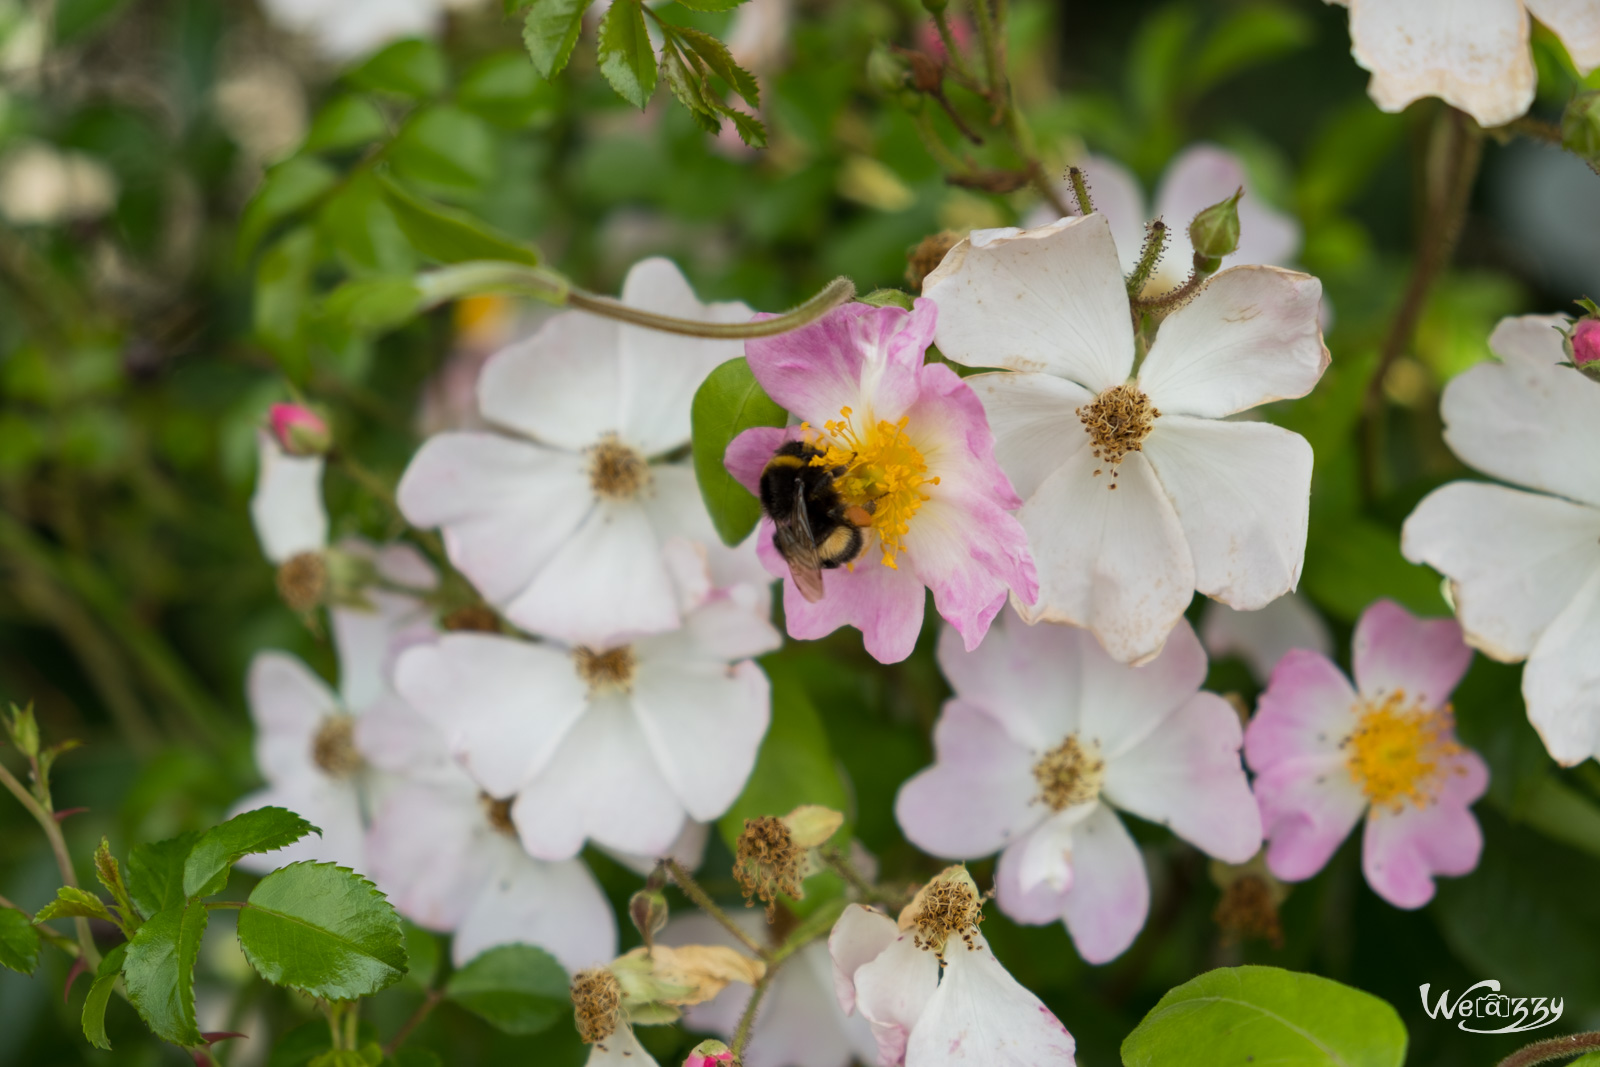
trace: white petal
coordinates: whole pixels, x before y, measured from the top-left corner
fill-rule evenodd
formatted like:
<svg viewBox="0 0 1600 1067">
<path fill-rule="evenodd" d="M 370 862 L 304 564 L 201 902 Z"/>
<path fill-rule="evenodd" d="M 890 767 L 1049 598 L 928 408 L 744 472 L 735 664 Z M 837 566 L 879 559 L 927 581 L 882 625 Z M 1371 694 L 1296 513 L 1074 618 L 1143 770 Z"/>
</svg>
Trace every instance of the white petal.
<svg viewBox="0 0 1600 1067">
<path fill-rule="evenodd" d="M 982 401 L 995 441 L 995 456 L 1019 497 L 1027 500 L 1067 456 L 1088 446 L 1089 439 L 1076 412 L 1079 407 L 1092 403 L 1094 396 L 1077 384 L 1050 374 L 1036 373 L 998 372 L 978 375 L 965 379 Z"/>
<path fill-rule="evenodd" d="M 907 1044 L 936 989 L 939 977 L 939 963 L 932 951 L 916 947 L 910 933 L 901 933 L 880 955 L 856 970 L 855 979 L 858 1009 L 871 1025 L 878 1044 L 880 1063 L 890 1065 L 902 1063 L 907 1053 Z"/>
<path fill-rule="evenodd" d="M 658 1063 L 638 1041 L 631 1028 L 626 1024 L 622 1024 L 617 1031 L 603 1041 L 592 1045 L 589 1057 L 586 1061 L 586 1067 L 659 1067 Z"/>
<path fill-rule="evenodd" d="M 1117 816 L 1102 803 L 1079 829 L 1074 839 L 1074 884 L 1065 897 L 1065 923 L 1081 956 L 1090 963 L 1105 963 L 1124 952 L 1143 927 L 1149 908 L 1149 881 L 1139 849 Z"/>
<path fill-rule="evenodd" d="M 1308 649 L 1329 657 L 1332 652 L 1332 639 L 1326 625 L 1307 599 L 1298 594 L 1287 594 L 1256 610 L 1240 611 L 1220 602 L 1207 605 L 1201 625 L 1202 642 L 1212 657 L 1238 656 L 1245 661 L 1259 682 L 1265 683 L 1280 658 L 1292 648 Z"/>
<path fill-rule="evenodd" d="M 1058 1019 L 996 960 L 982 935 L 975 938 L 973 947 L 953 943 L 946 951 L 948 965 L 938 988 L 911 1037 L 906 1059 L 910 1067 L 967 1064 L 984 1067 L 1072 1067 L 1075 1041 Z"/>
<path fill-rule="evenodd" d="M 556 448 L 575 453 L 594 445 L 604 434 L 621 434 L 620 327 L 614 321 L 575 310 L 551 316 L 534 336 L 499 351 L 484 364 L 476 389 L 482 418 Z"/>
<path fill-rule="evenodd" d="M 936 652 L 940 669 L 961 700 L 982 710 L 983 714 L 1004 728 L 1005 733 L 1026 750 L 1042 751 L 1056 746 L 1079 726 L 1081 665 L 1085 648 L 1096 647 L 1079 629 L 1050 625 L 1027 626 L 1014 612 L 1001 611 L 981 646 L 968 653 L 961 636 L 952 626 L 942 628 Z"/>
<path fill-rule="evenodd" d="M 858 1060 L 870 1062 L 876 1047 L 869 1024 L 861 1018 L 846 1018 L 840 1011 L 828 987 L 828 957 L 822 946 L 814 943 L 802 949 L 774 978 L 768 998 L 754 1024 L 748 1049 L 741 1059 L 741 1067 L 847 1067 Z"/>
<path fill-rule="evenodd" d="M 1194 249 L 1188 235 L 1189 224 L 1200 211 L 1232 196 L 1241 186 L 1246 190 L 1237 207 L 1240 223 L 1239 244 L 1234 254 L 1226 258 L 1229 266 L 1260 264 L 1286 266 L 1293 260 L 1301 244 L 1300 226 L 1293 219 L 1269 206 L 1253 189 L 1243 164 L 1232 152 L 1212 144 L 1191 144 L 1172 161 L 1164 175 L 1156 199 L 1156 214 L 1168 224 L 1169 233 L 1163 262 L 1180 283 L 1187 277 Z"/>
<path fill-rule="evenodd" d="M 360 714 L 373 705 L 388 688 L 393 656 L 403 647 L 432 634 L 432 611 L 421 599 L 409 595 L 368 588 L 363 594 L 371 606 L 336 605 L 330 611 L 333 636 L 339 659 L 340 691 L 345 707 L 354 714 Z"/>
<path fill-rule="evenodd" d="M 399 507 L 409 522 L 421 528 L 442 527 L 450 560 L 492 602 L 503 605 L 528 585 L 575 532 L 596 503 L 584 458 L 491 433 L 443 433 L 430 438 L 412 459 L 396 491 Z"/>
<path fill-rule="evenodd" d="M 1205 654 L 1188 621 L 1180 618 L 1157 657 L 1136 668 L 1112 659 L 1106 652 L 1081 638 L 1080 728 L 1084 736 L 1095 743 L 1108 763 L 1115 761 L 1163 726 L 1164 722 L 1193 696 L 1204 682 L 1208 666 Z"/>
<path fill-rule="evenodd" d="M 1296 588 L 1303 565 L 1308 524 L 1313 455 L 1309 443 L 1300 435 L 1264 422 L 1227 422 L 1178 416 L 1162 416 L 1144 443 L 1144 450 L 1176 512 L 1192 555 L 1197 590 L 1242 610 L 1258 609 Z"/>
<path fill-rule="evenodd" d="M 452 789 L 404 783 L 387 793 L 365 838 L 370 876 L 403 916 L 426 928 L 447 933 L 457 926 L 480 891 L 489 870 L 490 852 L 484 847 L 490 831 L 474 788 Z"/>
<path fill-rule="evenodd" d="M 1595 651 L 1600 648 L 1600 572 L 1592 573 L 1569 605 L 1550 624 L 1531 653 L 1523 678 L 1523 690 L 1529 716 L 1553 759 L 1566 766 L 1600 755 L 1600 656 Z"/>
<path fill-rule="evenodd" d="M 269 873 L 292 863 L 304 861 L 332 862 L 366 874 L 365 831 L 360 794 L 354 780 L 336 780 L 312 772 L 280 787 L 270 788 L 247 797 L 230 812 L 230 816 L 265 806 L 280 807 L 299 815 L 320 829 L 320 834 L 311 834 L 284 848 L 266 853 L 249 855 L 239 861 L 238 866 L 257 874 Z"/>
<path fill-rule="evenodd" d="M 311 767 L 312 743 L 318 727 L 327 716 L 343 713 L 339 701 L 330 688 L 301 661 L 283 652 L 260 652 L 252 660 L 247 681 L 247 695 L 252 717 L 257 727 L 255 746 L 256 763 L 264 778 L 273 783 L 296 777 Z"/>
<path fill-rule="evenodd" d="M 688 871 L 698 871 L 703 864 L 710 831 L 709 823 L 690 820 L 685 822 L 678 836 L 667 849 L 660 853 L 646 854 L 623 852 L 612 849 L 603 850 L 614 859 L 642 877 L 648 877 L 658 865 L 661 859 L 669 857 L 677 861 Z"/>
<path fill-rule="evenodd" d="M 535 857 L 548 860 L 570 859 L 589 837 L 601 846 L 639 854 L 663 854 L 680 834 L 687 813 L 663 775 L 630 708 L 619 697 L 597 699 L 567 735 L 553 759 L 519 794 L 511 812 L 525 848 Z"/>
<path fill-rule="evenodd" d="M 1600 467 L 1587 459 L 1600 453 L 1600 386 L 1574 370 L 1555 365 L 1565 359 L 1555 326 L 1565 321 L 1555 316 L 1527 316 L 1502 321 L 1490 337 L 1490 346 L 1505 362 L 1479 364 L 1453 379 L 1445 388 L 1440 407 L 1447 444 L 1464 462 L 1496 478 L 1560 495 L 1600 507 Z"/>
<path fill-rule="evenodd" d="M 256 485 L 250 504 L 252 520 L 265 557 L 271 562 L 280 564 L 301 553 L 321 551 L 327 543 L 328 519 L 322 496 L 324 461 L 320 456 L 298 457 L 285 454 L 267 432 L 258 433 L 258 472 Z"/>
<path fill-rule="evenodd" d="M 653 659 L 639 663 L 630 702 L 660 771 L 692 818 L 707 821 L 722 815 L 745 787 L 770 720 L 771 688 L 766 676 L 754 662 L 744 661 L 730 668 L 720 663 L 678 663 Z"/>
<path fill-rule="evenodd" d="M 1126 293 L 1110 229 L 1103 215 L 1065 219 L 1035 230 L 979 230 L 955 247 L 923 284 L 923 293 L 939 307 L 936 343 L 946 357 L 969 365 L 1044 372 L 1068 378 L 1096 393 L 1125 381 L 1133 365 L 1133 340 Z"/>
<path fill-rule="evenodd" d="M 1559 37 L 1566 48 L 1580 74 L 1587 75 L 1600 65 L 1600 5 L 1596 5 L 1593 0 L 1524 0 L 1529 12 Z"/>
<path fill-rule="evenodd" d="M 833 982 L 838 1002 L 842 1010 L 848 1014 L 855 1012 L 857 996 L 854 980 L 860 968 L 880 956 L 898 936 L 895 920 L 855 902 L 847 905 L 830 934 L 828 944 L 832 965 Z"/>
<path fill-rule="evenodd" d="M 1103 215 L 1109 223 L 1124 275 L 1137 266 L 1147 219 L 1144 191 L 1137 177 L 1119 163 L 1107 157 L 1092 155 L 1074 161 L 1084 175 L 1095 213 Z M 1049 204 L 1042 204 L 1026 217 L 1023 228 L 1031 229 L 1048 225 L 1059 217 Z M 1057 189 L 1068 207 L 1076 207 L 1069 180 L 1057 183 Z"/>
<path fill-rule="evenodd" d="M 1093 814 L 1099 805 L 1091 801 L 1061 810 L 1049 816 L 1025 838 L 1017 852 L 1017 877 L 1020 888 L 1026 894 L 1043 887 L 1057 893 L 1068 891 L 1072 883 L 1072 840 L 1075 829 Z"/>
<path fill-rule="evenodd" d="M 454 937 L 451 960 L 459 968 L 486 949 L 509 943 L 529 944 L 549 951 L 570 973 L 609 961 L 617 951 L 616 919 L 610 905 L 587 866 L 580 859 L 548 864 L 525 855 L 511 840 L 496 836 L 489 841 L 494 851 L 494 864 Z"/>
<path fill-rule="evenodd" d="M 396 687 L 400 694 L 445 735 L 450 749 L 476 781 L 494 797 L 510 797 L 550 762 L 564 738 L 584 713 L 589 695 L 569 656 L 549 646 L 486 634 L 455 633 L 444 635 L 436 645 L 415 647 L 402 654 L 396 666 Z"/>
<path fill-rule="evenodd" d="M 1304 396 L 1317 382 L 1331 360 L 1319 327 L 1321 282 L 1312 276 L 1275 267 L 1244 266 L 1227 269 L 1212 278 L 1195 298 L 1166 318 L 1139 372 L 1139 385 L 1162 414 L 1219 418 L 1276 400 Z"/>
<path fill-rule="evenodd" d="M 377 769 L 415 781 L 436 785 L 467 784 L 475 793 L 478 788 L 453 759 L 444 733 L 400 696 L 391 691 L 355 720 L 355 743 L 363 759 Z"/>
<path fill-rule="evenodd" d="M 1122 460 L 1113 491 L 1110 471 L 1087 451 L 1078 451 L 1050 477 L 1016 515 L 1028 534 L 1040 581 L 1039 600 L 1032 606 L 1014 605 L 1026 620 L 1068 623 L 1088 627 L 1116 659 L 1137 662 L 1155 654 L 1192 599 L 1195 573 L 1178 518 L 1147 460 L 1137 452 Z"/>
<path fill-rule="evenodd" d="M 1485 127 L 1503 124 L 1523 114 L 1533 101 L 1536 79 L 1529 49 L 1529 26 L 1520 0 L 1350 0 L 1352 52 L 1361 67 L 1373 73 L 1367 92 L 1383 111 L 1398 112 L 1422 96 L 1436 96 L 1465 111 Z"/>
<path fill-rule="evenodd" d="M 1432 566 L 1450 579 L 1457 615 L 1469 643 L 1495 659 L 1513 663 L 1528 656 L 1546 627 L 1571 601 L 1582 577 L 1600 571 L 1600 509 L 1487 483 L 1454 482 L 1429 493 L 1406 520 L 1402 533 L 1402 549 L 1407 559 Z"/>
</svg>

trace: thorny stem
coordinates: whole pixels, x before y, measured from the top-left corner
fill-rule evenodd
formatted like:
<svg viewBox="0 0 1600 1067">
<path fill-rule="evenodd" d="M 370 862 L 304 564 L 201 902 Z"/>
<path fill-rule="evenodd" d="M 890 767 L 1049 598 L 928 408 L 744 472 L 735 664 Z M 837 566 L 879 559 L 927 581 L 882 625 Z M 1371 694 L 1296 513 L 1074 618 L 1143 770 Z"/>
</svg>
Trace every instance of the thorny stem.
<svg viewBox="0 0 1600 1067">
<path fill-rule="evenodd" d="M 732 920 L 705 892 L 677 860 L 669 857 L 661 861 L 676 883 L 695 905 L 713 918 L 753 954 L 765 961 L 769 959 L 770 953 Z"/>
<path fill-rule="evenodd" d="M 1131 302 L 1136 316 L 1145 312 L 1170 310 L 1182 304 L 1194 296 L 1204 284 L 1212 272 L 1202 269 L 1200 262 L 1201 257 L 1197 254 L 1190 275 L 1182 285 L 1166 293 L 1145 299 L 1137 294 L 1131 295 Z"/>
<path fill-rule="evenodd" d="M 1166 235 L 1166 226 L 1162 220 L 1157 219 L 1149 225 L 1136 267 L 1128 276 L 1125 282 L 1127 291 L 1131 301 L 1137 301 L 1159 262 L 1165 245 Z"/>
<path fill-rule="evenodd" d="M 80 888 L 74 867 L 58 822 L 50 809 L 48 796 L 41 803 L 4 765 L 0 765 L 0 783 L 13 793 L 43 830 L 49 842 L 65 884 L 72 888 Z M 98 968 L 101 958 L 92 938 L 87 919 L 76 916 L 74 923 L 81 955 L 91 973 Z"/>
<path fill-rule="evenodd" d="M 407 1020 L 402 1025 L 391 1040 L 384 1047 L 385 1057 L 392 1057 L 400 1046 L 407 1040 L 414 1029 L 421 1024 L 443 998 L 442 990 L 434 989 L 428 992 L 424 1000 Z"/>
<path fill-rule="evenodd" d="M 949 25 L 947 12 L 942 10 L 933 14 L 934 21 L 947 55 L 947 67 L 957 83 L 970 90 L 977 92 L 982 92 L 982 85 L 967 66 L 964 55 L 958 47 Z"/>
<path fill-rule="evenodd" d="M 989 8 L 989 0 L 971 0 L 971 6 L 984 52 L 986 77 L 989 85 L 989 95 L 996 109 L 994 122 L 998 120 L 1001 108 L 1006 105 L 1004 86 L 1004 71 L 998 31 L 1003 31 L 1003 27 L 997 27 L 993 14 Z"/>
<path fill-rule="evenodd" d="M 1524 1067 L 1572 1056 L 1586 1051 L 1600 1049 L 1600 1031 L 1562 1036 L 1533 1043 L 1513 1053 L 1500 1061 L 1497 1067 Z"/>
<path fill-rule="evenodd" d="M 1083 171 L 1077 165 L 1068 168 L 1068 176 L 1080 215 L 1085 216 L 1092 214 L 1095 210 Z"/>
<path fill-rule="evenodd" d="M 769 987 L 777 966 L 770 964 L 765 974 L 754 985 L 751 996 L 738 1021 L 730 1046 L 734 1062 L 741 1062 L 750 1038 L 752 1029 L 762 1001 Z"/>
</svg>

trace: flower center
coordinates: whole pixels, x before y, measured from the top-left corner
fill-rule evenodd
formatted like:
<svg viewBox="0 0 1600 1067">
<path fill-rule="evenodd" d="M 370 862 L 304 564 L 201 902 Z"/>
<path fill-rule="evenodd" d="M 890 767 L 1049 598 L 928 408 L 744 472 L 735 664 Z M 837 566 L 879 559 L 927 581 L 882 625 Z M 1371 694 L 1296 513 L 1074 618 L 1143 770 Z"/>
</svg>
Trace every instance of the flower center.
<svg viewBox="0 0 1600 1067">
<path fill-rule="evenodd" d="M 280 597 L 290 609 L 300 614 L 312 611 L 323 601 L 328 585 L 328 569 L 321 552 L 311 551 L 296 554 L 280 565 L 276 573 L 276 584 Z"/>
<path fill-rule="evenodd" d="M 1129 382 L 1106 389 L 1092 403 L 1079 407 L 1076 412 L 1090 437 L 1093 456 L 1111 468 L 1110 489 L 1117 488 L 1118 465 L 1129 452 L 1142 451 L 1142 443 L 1152 430 L 1154 421 L 1161 414 L 1134 382 Z M 1105 468 L 1096 468 L 1093 475 L 1099 476 Z"/>
<path fill-rule="evenodd" d="M 597 652 L 582 645 L 573 649 L 572 653 L 578 675 L 589 687 L 592 695 L 615 691 L 630 691 L 636 664 L 636 659 L 630 645 Z"/>
<path fill-rule="evenodd" d="M 344 714 L 333 714 L 323 719 L 313 739 L 312 746 L 312 760 L 317 767 L 331 778 L 347 778 L 359 771 L 364 763 L 354 743 L 354 718 Z"/>
<path fill-rule="evenodd" d="M 647 462 L 637 451 L 621 443 L 614 435 L 606 435 L 591 451 L 590 475 L 593 490 L 597 495 L 615 500 L 633 499 L 649 482 L 650 474 Z"/>
<path fill-rule="evenodd" d="M 1405 692 L 1397 689 L 1379 701 L 1365 704 L 1356 728 L 1343 744 L 1349 749 L 1348 765 L 1352 778 L 1360 785 L 1372 805 L 1400 812 L 1408 801 L 1419 808 L 1431 802 L 1437 793 L 1442 762 L 1462 751 L 1453 736 L 1453 714 L 1449 705 L 1432 710 L 1415 703 L 1408 707 Z"/>
<path fill-rule="evenodd" d="M 789 829 L 780 818 L 767 816 L 747 819 L 737 842 L 734 875 L 749 907 L 752 897 L 759 897 L 767 906 L 769 923 L 775 914 L 775 900 L 781 894 L 798 900 L 802 895 L 801 863 L 806 851 L 797 846 Z"/>
<path fill-rule="evenodd" d="M 485 792 L 480 792 L 479 801 L 487 822 L 493 830 L 503 835 L 515 838 L 518 834 L 510 813 L 515 798 L 498 799 Z"/>
<path fill-rule="evenodd" d="M 848 506 L 859 507 L 871 515 L 871 529 L 877 534 L 885 565 L 897 570 L 896 554 L 905 551 L 901 539 L 909 530 L 909 522 L 923 503 L 931 498 L 920 490 L 924 485 L 939 484 L 939 477 L 927 477 L 927 464 L 906 433 L 907 416 L 894 424 L 882 419 L 858 432 L 851 421 L 853 410 L 847 406 L 840 409 L 841 419 L 826 421 L 825 430 L 835 439 L 825 443 L 824 454 L 810 460 L 813 466 L 845 469 L 835 482 L 835 488 Z M 803 431 L 812 429 L 808 424 L 802 424 Z"/>
<path fill-rule="evenodd" d="M 1075 734 L 1066 738 L 1059 746 L 1046 752 L 1033 767 L 1033 774 L 1039 787 L 1039 794 L 1034 798 L 1057 811 L 1094 800 L 1098 797 L 1104 780 L 1105 764 L 1093 742 L 1081 742 Z"/>
<path fill-rule="evenodd" d="M 923 892 L 921 908 L 913 922 L 913 942 L 919 949 L 932 950 L 943 963 L 943 953 L 951 937 L 959 937 L 969 950 L 975 948 L 973 936 L 983 919 L 981 901 L 971 887 L 955 878 L 931 883 Z"/>
<path fill-rule="evenodd" d="M 615 1032 L 619 1019 L 621 1003 L 621 987 L 617 978 L 609 969 L 602 967 L 579 972 L 574 976 L 571 987 L 571 995 L 575 1011 L 576 1027 L 584 1044 L 592 1044 L 603 1040 Z"/>
</svg>

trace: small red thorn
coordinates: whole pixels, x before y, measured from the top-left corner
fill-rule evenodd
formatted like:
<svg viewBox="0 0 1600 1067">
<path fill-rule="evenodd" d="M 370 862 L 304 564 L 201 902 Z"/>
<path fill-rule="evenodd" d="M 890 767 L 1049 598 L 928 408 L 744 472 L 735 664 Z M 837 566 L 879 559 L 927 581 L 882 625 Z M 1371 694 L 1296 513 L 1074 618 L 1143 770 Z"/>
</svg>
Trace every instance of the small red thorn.
<svg viewBox="0 0 1600 1067">
<path fill-rule="evenodd" d="M 62 822 L 69 817 L 78 814 L 88 812 L 90 808 L 81 806 L 62 810 L 53 813 L 53 817 L 58 824 Z"/>
<path fill-rule="evenodd" d="M 63 1004 L 69 1003 L 70 992 L 76 979 L 88 969 L 86 961 L 81 957 L 75 959 L 68 973 L 63 990 Z"/>
<path fill-rule="evenodd" d="M 202 1037 L 204 1038 L 207 1045 L 214 1044 L 220 1041 L 232 1038 L 248 1038 L 247 1034 L 240 1032 L 202 1032 Z"/>
</svg>

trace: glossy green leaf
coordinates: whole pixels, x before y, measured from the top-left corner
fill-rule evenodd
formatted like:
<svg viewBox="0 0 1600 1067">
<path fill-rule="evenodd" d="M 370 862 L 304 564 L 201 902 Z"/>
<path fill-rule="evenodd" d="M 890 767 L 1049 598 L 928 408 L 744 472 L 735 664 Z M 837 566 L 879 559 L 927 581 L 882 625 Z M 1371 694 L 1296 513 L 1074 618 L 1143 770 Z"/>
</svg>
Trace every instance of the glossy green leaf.
<svg viewBox="0 0 1600 1067">
<path fill-rule="evenodd" d="M 1297 1067 L 1399 1067 L 1405 1057 L 1408 1035 L 1395 1009 L 1377 997 L 1326 978 L 1269 967 L 1245 966 L 1209 971 L 1169 991 L 1124 1042 L 1121 1050 L 1124 1067 L 1191 1067 L 1198 1062 L 1213 1064 L 1291 1064 Z"/>
<path fill-rule="evenodd" d="M 512 129 L 545 126 L 558 115 L 559 91 L 542 79 L 524 55 L 508 53 L 489 57 L 474 66 L 462 80 L 455 95 L 456 102 L 463 108 L 498 125 Z"/>
<path fill-rule="evenodd" d="M 389 131 L 383 115 L 372 101 L 359 94 L 347 94 L 336 98 L 320 110 L 312 123 L 302 146 L 302 152 L 321 152 L 352 148 L 382 139 Z"/>
<path fill-rule="evenodd" d="M 259 188 L 246 207 L 239 224 L 238 247 L 242 256 L 248 256 L 267 233 L 275 225 L 308 208 L 336 184 L 339 175 L 330 167 L 316 158 L 295 156 L 273 167 L 268 171 Z"/>
<path fill-rule="evenodd" d="M 586 0 L 535 0 L 527 10 L 523 32 L 524 42 L 536 71 L 546 79 L 554 78 L 566 66 L 581 31 L 583 14 L 588 5 Z"/>
<path fill-rule="evenodd" d="M 417 251 L 424 256 L 447 264 L 476 260 L 502 260 L 536 266 L 540 261 L 539 251 L 531 246 L 492 232 L 468 214 L 415 196 L 391 180 L 383 179 L 383 187 L 400 227 Z"/>
<path fill-rule="evenodd" d="M 128 945 L 126 941 L 108 952 L 102 959 L 85 1000 L 81 1016 L 81 1026 L 84 1036 L 93 1047 L 108 1051 L 112 1047 L 105 1031 L 105 1015 L 107 1007 L 121 973 Z"/>
<path fill-rule="evenodd" d="M 359 333 L 366 335 L 387 332 L 415 318 L 421 310 L 422 293 L 409 278 L 373 278 L 346 282 L 329 295 L 324 304 L 324 313 Z"/>
<path fill-rule="evenodd" d="M 152 916 L 137 932 L 128 945 L 123 967 L 123 975 L 130 1001 L 153 1032 L 163 1039 L 187 1047 L 204 1042 L 196 1024 L 193 975 L 209 913 L 199 901 L 184 901 Z"/>
<path fill-rule="evenodd" d="M 414 98 L 433 97 L 444 89 L 448 78 L 447 62 L 437 45 L 430 41 L 413 39 L 400 41 L 386 47 L 346 76 L 351 82 L 362 87 Z"/>
<path fill-rule="evenodd" d="M 37 964 L 40 937 L 29 917 L 19 909 L 0 906 L 0 965 L 23 974 L 32 974 Z"/>
<path fill-rule="evenodd" d="M 306 861 L 292 864 L 264 878 L 251 894 L 238 919 L 239 942 L 251 964 L 266 980 L 331 1000 L 345 1000 L 370 995 L 398 981 L 406 972 L 407 958 L 399 918 L 387 899 L 366 879 L 343 867 Z"/>
<path fill-rule="evenodd" d="M 389 157 L 397 171 L 411 179 L 450 192 L 477 192 L 493 175 L 495 153 L 494 136 L 483 120 L 455 106 L 441 105 L 423 110 L 408 122 L 391 146 Z"/>
<path fill-rule="evenodd" d="M 725 44 L 709 34 L 687 27 L 677 27 L 676 32 L 706 64 L 712 72 L 723 79 L 733 90 L 753 107 L 760 107 L 760 96 L 759 87 L 753 75 L 737 64 Z"/>
<path fill-rule="evenodd" d="M 728 445 L 743 431 L 756 426 L 783 427 L 788 414 L 770 399 L 755 378 L 743 357 L 728 361 L 713 370 L 697 391 L 691 409 L 693 458 L 697 481 L 716 531 L 727 545 L 741 544 L 760 519 L 760 505 L 757 499 L 727 471 L 723 461 Z"/>
<path fill-rule="evenodd" d="M 408 960 L 408 969 L 404 984 L 424 992 L 432 989 L 437 976 L 442 957 L 440 936 L 411 922 L 402 920 L 402 927 Z"/>
<path fill-rule="evenodd" d="M 204 833 L 191 851 L 186 861 L 183 877 L 183 887 L 186 897 L 205 896 L 218 892 L 225 886 L 231 865 L 246 855 L 270 852 L 283 848 L 320 829 L 301 817 L 282 808 L 269 806 L 244 812 Z"/>
<path fill-rule="evenodd" d="M 111 921 L 111 915 L 103 901 L 94 893 L 74 887 L 65 887 L 58 888 L 56 899 L 48 903 L 35 913 L 35 922 L 59 918 L 80 917 Z"/>
<path fill-rule="evenodd" d="M 653 93 L 657 78 L 656 58 L 648 34 L 640 0 L 618 0 L 610 6 L 601 23 L 598 48 L 600 70 L 617 93 L 642 111 Z"/>
<path fill-rule="evenodd" d="M 310 367 L 301 327 L 311 301 L 310 286 L 318 248 L 316 233 L 309 227 L 302 227 L 291 232 L 269 249 L 257 267 L 253 317 L 257 336 L 273 352 L 285 374 L 302 385 L 309 377 Z"/>
<path fill-rule="evenodd" d="M 511 944 L 493 948 L 479 955 L 450 977 L 445 990 L 449 999 L 483 1018 L 503 1032 L 520 1035 L 538 1033 L 570 1012 L 569 979 L 561 965 L 545 950 L 522 944 Z"/>
<path fill-rule="evenodd" d="M 127 881 L 130 894 L 141 915 L 147 918 L 184 900 L 183 873 L 188 854 L 201 835 L 197 832 L 187 832 L 175 838 L 133 846 L 129 854 L 127 868 Z"/>
</svg>

